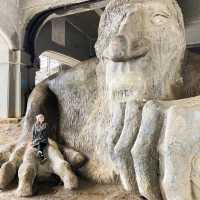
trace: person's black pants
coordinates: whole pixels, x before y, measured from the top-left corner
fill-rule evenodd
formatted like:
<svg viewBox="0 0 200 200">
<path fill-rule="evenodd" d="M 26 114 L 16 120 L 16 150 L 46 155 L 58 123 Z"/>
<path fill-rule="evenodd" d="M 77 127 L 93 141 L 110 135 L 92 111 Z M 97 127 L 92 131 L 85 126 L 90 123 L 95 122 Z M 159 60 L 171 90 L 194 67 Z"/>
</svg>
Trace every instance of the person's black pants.
<svg viewBox="0 0 200 200">
<path fill-rule="evenodd" d="M 36 147 L 37 151 L 37 152 L 41 151 L 43 156 L 44 154 L 44 152 L 47 145 L 47 143 L 41 142 L 39 144 L 34 146 L 35 149 Z"/>
</svg>

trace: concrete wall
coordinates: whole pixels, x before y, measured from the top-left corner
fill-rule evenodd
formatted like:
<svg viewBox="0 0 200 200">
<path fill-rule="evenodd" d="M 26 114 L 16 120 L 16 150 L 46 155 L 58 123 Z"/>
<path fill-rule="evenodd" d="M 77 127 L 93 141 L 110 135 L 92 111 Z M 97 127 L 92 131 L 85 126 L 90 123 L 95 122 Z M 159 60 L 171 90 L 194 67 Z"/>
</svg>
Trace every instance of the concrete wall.
<svg viewBox="0 0 200 200">
<path fill-rule="evenodd" d="M 6 117 L 8 116 L 9 98 L 9 49 L 8 45 L 2 36 L 0 36 L 0 75 L 1 73 L 0 81 L 0 117 Z"/>
<path fill-rule="evenodd" d="M 14 117 L 16 113 L 16 93 L 17 95 L 16 88 L 17 84 L 16 80 L 17 74 L 15 60 L 15 52 L 19 47 L 19 26 L 20 22 L 19 9 L 19 0 L 0 0 L 0 10 L 1 8 L 0 17 L 0 117 Z"/>
<path fill-rule="evenodd" d="M 184 1 L 180 1 L 181 6 L 183 11 L 185 21 L 186 33 L 187 44 L 190 46 L 200 46 L 200 1 L 198 0 L 186 0 Z"/>
<path fill-rule="evenodd" d="M 15 57 L 13 53 L 10 49 L 5 39 L 0 34 L 0 118 L 14 117 L 17 113 L 16 105 L 17 95 L 16 97 L 17 91 L 17 75 L 19 74 L 17 71 L 17 66 L 15 62 L 14 57 Z"/>
<path fill-rule="evenodd" d="M 20 0 L 21 12 L 22 17 L 23 15 L 22 22 L 22 23 L 26 24 L 30 19 L 38 13 L 43 12 L 43 11 L 59 7 L 71 5 L 77 3 L 85 2 L 89 0 L 86 0 L 50 0 Z"/>
<path fill-rule="evenodd" d="M 200 1 L 196 0 L 186 0 L 184 1 L 180 1 L 180 3 L 182 6 L 182 11 L 183 9 L 186 24 L 192 21 L 194 21 L 198 19 L 200 20 Z"/>
<path fill-rule="evenodd" d="M 0 33 L 5 36 L 4 37 L 6 40 L 8 44 L 10 49 L 18 49 L 19 41 L 19 26 L 20 22 L 19 11 L 19 0 L 0 0 L 0 11 L 1 9 L 0 16 Z"/>
<path fill-rule="evenodd" d="M 23 24 L 27 24 L 33 17 L 34 16 L 39 13 L 44 11 L 54 9 L 54 8 L 70 6 L 75 4 L 80 3 L 88 2 L 88 0 L 50 0 L 19 0 L 20 2 L 21 11 L 22 21 Z M 98 3 L 100 7 L 103 7 L 101 6 L 106 4 L 104 3 L 109 1 L 107 0 L 102 0 L 102 4 L 101 2 L 97 2 L 97 5 Z M 91 4 L 92 2 L 92 0 L 91 0 Z"/>
</svg>

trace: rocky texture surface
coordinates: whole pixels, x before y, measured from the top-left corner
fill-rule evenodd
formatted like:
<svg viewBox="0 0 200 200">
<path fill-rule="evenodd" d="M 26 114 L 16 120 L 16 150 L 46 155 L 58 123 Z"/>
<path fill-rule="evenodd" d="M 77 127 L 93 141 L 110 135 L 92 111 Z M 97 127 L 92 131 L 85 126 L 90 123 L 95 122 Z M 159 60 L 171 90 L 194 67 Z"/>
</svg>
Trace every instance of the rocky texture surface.
<svg viewBox="0 0 200 200">
<path fill-rule="evenodd" d="M 64 190 L 62 184 L 58 179 L 55 178 L 50 180 L 43 182 L 38 183 L 40 190 L 37 192 L 35 197 L 29 197 L 30 200 L 48 200 L 46 199 L 53 200 L 57 199 L 80 200 L 88 200 L 92 199 L 99 200 L 139 200 L 139 197 L 135 197 L 131 194 L 124 192 L 121 186 L 113 185 L 103 185 L 97 184 L 83 180 L 80 181 L 80 188 L 72 192 Z M 2 144 L 8 144 L 15 141 L 21 133 L 21 127 L 20 123 L 12 123 L 8 123 L 4 120 L 0 120 L 0 139 L 1 143 L 0 148 Z M 24 200 L 28 198 L 16 197 L 17 180 L 15 180 L 9 187 L 6 191 L 0 191 L 0 200 L 8 200 L 6 199 L 15 200 Z"/>
<path fill-rule="evenodd" d="M 36 115 L 42 113 L 46 116 L 49 127 L 49 137 L 60 145 L 70 148 L 82 153 L 88 160 L 77 172 L 84 176 L 101 183 L 116 183 L 120 181 L 124 189 L 136 195 L 140 194 L 148 200 L 199 200 L 199 170 L 198 166 L 199 160 L 199 138 L 198 134 L 199 126 L 197 120 L 199 116 L 198 109 L 200 97 L 184 99 L 184 77 L 182 71 L 182 67 L 186 44 L 182 13 L 175 0 L 148 0 L 144 1 L 136 0 L 111 0 L 102 15 L 99 30 L 99 36 L 96 46 L 98 58 L 83 62 L 67 72 L 51 77 L 37 86 L 32 93 L 29 99 L 20 142 L 16 143 L 7 163 L 8 169 L 20 158 L 20 162 L 15 163 L 15 170 L 25 165 L 27 170 L 24 174 L 18 173 L 19 181 L 18 191 L 25 196 L 30 194 L 23 190 L 28 182 L 29 189 L 33 187 L 34 174 L 28 173 L 37 162 L 33 159 L 31 165 L 27 165 L 28 156 L 24 153 L 15 155 L 15 151 L 19 149 L 20 145 L 29 143 L 30 132 Z M 53 170 L 63 181 L 65 187 L 65 175 L 67 178 L 69 173 L 62 173 L 63 155 L 59 152 L 55 156 L 51 156 L 55 152 L 50 141 L 49 150 L 49 158 L 53 164 Z M 7 173 L 2 166 L 0 173 L 4 179 L 0 178 L 0 185 L 8 186 L 14 176 Z M 38 177 L 44 176 L 44 171 L 38 169 Z M 23 177 L 29 177 L 27 183 L 23 184 Z M 58 160 L 58 168 L 55 167 Z M 10 181 L 4 183 L 5 179 Z"/>
<path fill-rule="evenodd" d="M 18 49 L 19 47 L 19 28 L 20 20 L 19 5 L 19 1 L 17 0 L 11 0 L 3 1 L 5 0 L 0 0 L 0 7 L 1 11 L 0 18 L 0 32 L 8 44 L 9 48 L 12 49 Z"/>
</svg>

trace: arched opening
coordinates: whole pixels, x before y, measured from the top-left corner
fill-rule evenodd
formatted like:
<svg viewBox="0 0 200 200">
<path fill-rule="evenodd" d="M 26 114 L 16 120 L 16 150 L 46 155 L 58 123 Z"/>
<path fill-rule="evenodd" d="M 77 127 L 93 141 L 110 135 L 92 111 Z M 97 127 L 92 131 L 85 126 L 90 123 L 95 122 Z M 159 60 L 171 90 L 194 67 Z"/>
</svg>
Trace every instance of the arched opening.
<svg viewBox="0 0 200 200">
<path fill-rule="evenodd" d="M 26 19 L 27 23 L 24 24 L 22 30 L 22 45 L 24 50 L 32 56 L 32 62 L 35 56 L 35 39 L 37 38 L 38 34 L 43 27 L 45 25 L 50 21 L 53 19 L 56 19 L 71 15 L 75 16 L 74 15 L 86 12 L 93 11 L 97 14 L 99 18 L 103 11 L 102 10 L 108 2 L 109 1 L 103 0 L 95 0 L 91 1 L 83 1 L 79 3 L 74 3 L 72 4 L 66 3 L 66 5 L 62 4 L 64 5 L 57 6 L 53 4 L 47 9 L 47 8 L 43 10 L 39 11 L 40 10 L 39 8 L 38 13 L 34 13 L 34 14 L 30 19 Z M 90 23 L 91 19 L 93 22 L 92 15 L 88 21 L 85 25 L 89 25 L 87 26 L 89 27 L 95 25 Z"/>
<path fill-rule="evenodd" d="M 98 28 L 100 17 L 103 11 L 103 8 L 100 8 L 93 10 L 90 8 L 88 12 L 88 7 L 84 7 L 84 9 L 77 10 L 78 7 L 75 7 L 77 11 L 69 10 L 65 13 L 59 16 L 54 17 L 54 10 L 50 15 L 49 11 L 46 12 L 37 16 L 31 26 L 31 28 L 29 24 L 27 31 L 29 30 L 26 35 L 25 40 L 24 46 L 25 50 L 31 54 L 33 64 L 32 68 L 29 68 L 29 85 L 33 85 L 38 83 L 48 76 L 52 74 L 51 68 L 49 65 L 56 62 L 59 66 L 59 70 L 61 70 L 63 66 L 67 66 L 72 67 L 80 61 L 86 60 L 96 56 L 94 48 L 94 45 L 97 39 L 98 33 Z M 59 12 L 57 9 L 56 11 L 58 14 Z M 58 68 L 56 70 L 58 73 Z"/>
<path fill-rule="evenodd" d="M 23 87 L 22 94 L 22 114 L 25 113 L 27 101 L 29 96 L 35 85 L 54 72 L 48 72 L 47 67 L 42 66 L 40 61 L 41 57 L 48 52 L 48 62 L 53 59 L 56 54 L 56 60 L 60 54 L 62 59 L 59 69 L 61 70 L 64 65 L 71 60 L 70 62 L 75 60 L 76 62 L 86 60 L 96 56 L 94 48 L 94 45 L 97 39 L 98 33 L 98 27 L 101 15 L 103 11 L 104 7 L 106 3 L 99 3 L 102 1 L 94 1 L 92 2 L 88 1 L 86 2 L 80 3 L 65 7 L 56 8 L 51 10 L 47 10 L 41 13 L 38 13 L 30 22 L 27 26 L 25 35 L 23 41 L 23 47 L 24 51 L 30 55 L 30 62 L 26 68 L 25 72 L 23 74 L 24 80 L 28 80 L 28 87 Z"/>
<path fill-rule="evenodd" d="M 34 55 L 36 59 L 42 52 L 44 52 L 48 50 L 56 52 L 61 54 L 66 55 L 78 60 L 85 60 L 95 56 L 94 44 L 95 44 L 98 34 L 98 27 L 100 16 L 94 11 L 89 11 L 87 12 L 79 13 L 51 19 L 44 24 L 37 34 L 34 41 Z"/>
</svg>

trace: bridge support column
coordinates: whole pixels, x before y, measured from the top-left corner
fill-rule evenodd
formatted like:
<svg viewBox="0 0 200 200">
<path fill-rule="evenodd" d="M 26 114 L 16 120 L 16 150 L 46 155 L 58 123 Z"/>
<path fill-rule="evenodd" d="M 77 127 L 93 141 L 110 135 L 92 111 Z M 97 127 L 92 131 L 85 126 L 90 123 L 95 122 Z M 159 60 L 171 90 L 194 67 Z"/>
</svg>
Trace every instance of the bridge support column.
<svg viewBox="0 0 200 200">
<path fill-rule="evenodd" d="M 16 82 L 15 89 L 15 113 L 15 117 L 21 117 L 25 114 L 28 97 L 33 86 L 34 78 L 34 73 L 33 75 L 29 72 L 33 69 L 32 67 L 31 58 L 30 60 L 30 55 L 22 51 L 17 51 L 15 52 L 17 60 L 17 61 L 14 66 L 16 74 L 15 75 L 15 84 Z"/>
<path fill-rule="evenodd" d="M 11 50 L 9 50 L 6 46 L 1 50 L 0 48 L 0 118 L 19 118 L 23 116 L 25 112 L 26 104 L 28 96 L 28 91 L 30 90 L 29 85 L 29 66 L 31 66 L 30 57 L 29 55 L 21 51 Z"/>
</svg>

